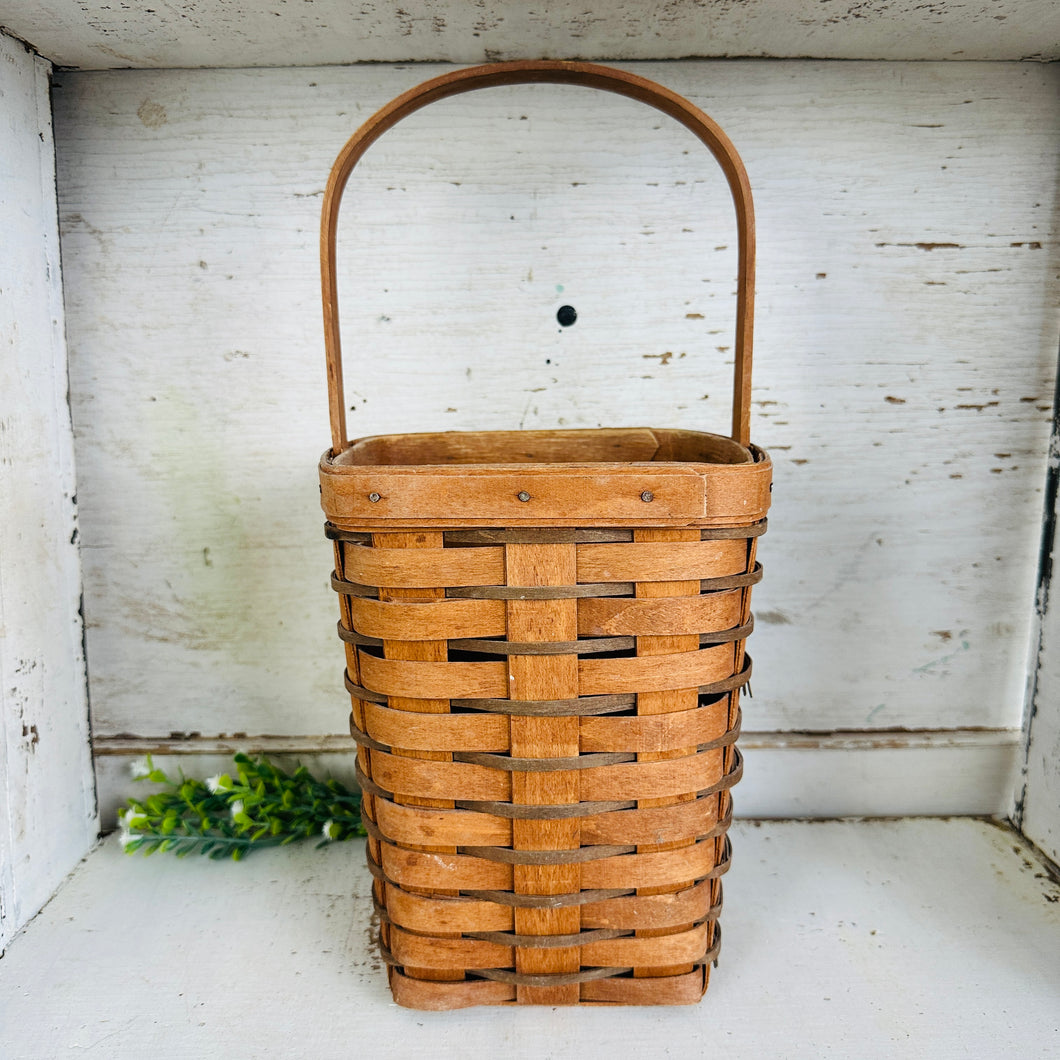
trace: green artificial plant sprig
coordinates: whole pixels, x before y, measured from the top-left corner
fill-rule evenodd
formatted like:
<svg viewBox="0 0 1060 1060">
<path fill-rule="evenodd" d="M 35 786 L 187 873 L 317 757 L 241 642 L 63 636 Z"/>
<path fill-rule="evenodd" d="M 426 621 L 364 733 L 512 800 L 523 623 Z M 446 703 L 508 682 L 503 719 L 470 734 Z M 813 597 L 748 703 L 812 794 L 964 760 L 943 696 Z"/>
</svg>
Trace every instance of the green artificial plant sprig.
<svg viewBox="0 0 1060 1060">
<path fill-rule="evenodd" d="M 291 774 L 265 759 L 240 754 L 234 755 L 234 770 L 202 781 L 186 778 L 172 779 L 147 756 L 133 765 L 133 778 L 160 784 L 165 787 L 141 800 L 133 799 L 119 811 L 122 845 L 126 853 L 172 851 L 180 857 L 195 851 L 215 859 L 229 857 L 238 860 L 255 848 L 284 845 L 297 840 L 319 835 L 322 844 L 366 834 L 360 816 L 360 796 L 333 779 L 318 781 L 301 765 Z"/>
</svg>

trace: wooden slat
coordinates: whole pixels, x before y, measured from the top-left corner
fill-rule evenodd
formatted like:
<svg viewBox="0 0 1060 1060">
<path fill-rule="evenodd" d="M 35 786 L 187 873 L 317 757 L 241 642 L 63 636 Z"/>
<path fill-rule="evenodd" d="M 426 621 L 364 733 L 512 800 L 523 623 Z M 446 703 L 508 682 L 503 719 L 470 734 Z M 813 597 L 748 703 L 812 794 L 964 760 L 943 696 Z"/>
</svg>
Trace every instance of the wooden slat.
<svg viewBox="0 0 1060 1060">
<path fill-rule="evenodd" d="M 698 531 L 667 531 L 675 537 L 659 540 L 662 532 L 646 542 L 640 540 L 648 531 L 637 531 L 633 543 L 588 543 L 578 545 L 577 580 L 582 583 L 635 581 L 640 582 L 665 582 L 683 579 L 705 579 L 744 573 L 748 546 L 742 539 L 700 541 Z M 675 595 L 668 592 L 659 595 Z"/>
<path fill-rule="evenodd" d="M 704 981 L 702 971 L 698 969 L 686 975 L 635 979 L 604 979 L 584 984 L 582 995 L 584 1001 L 601 1003 L 645 1006 L 650 1005 L 662 1005 L 695 1004 L 702 998 Z"/>
<path fill-rule="evenodd" d="M 512 869 L 538 866 L 513 866 L 470 855 L 434 853 L 402 849 L 385 842 L 381 846 L 381 862 L 384 873 L 393 882 L 404 887 L 473 890 L 512 890 Z M 705 877 L 713 867 L 714 857 L 710 841 L 697 844 L 694 848 L 638 854 L 626 854 L 584 863 L 580 866 L 582 887 L 589 889 L 660 887 L 670 886 L 690 874 L 698 878 Z M 541 915 L 562 910 L 540 910 Z M 517 921 L 517 931 L 527 932 Z M 516 915 L 531 911 L 516 909 Z"/>
<path fill-rule="evenodd" d="M 727 548 L 711 554 L 710 560 L 744 564 L 747 548 L 743 541 L 705 542 L 697 541 L 699 531 L 638 530 L 634 533 L 635 547 L 650 554 L 661 543 L 673 550 L 680 549 L 680 556 L 692 564 L 707 555 L 700 550 L 703 544 L 725 544 Z M 641 692 L 637 698 L 637 714 L 667 716 L 675 712 L 687 715 L 698 712 L 698 691 L 694 686 L 664 691 Z M 649 599 L 680 597 L 699 600 L 699 575 L 685 567 L 681 573 L 692 580 L 654 580 L 637 582 L 636 597 Z M 675 652 L 697 650 L 698 636 L 686 635 L 650 635 L 637 638 L 637 656 L 663 656 Z M 696 740 L 681 747 L 667 749 L 647 748 L 638 753 L 638 761 L 657 761 L 695 753 Z M 677 975 L 692 971 L 692 965 L 667 967 L 634 967 L 634 976 Z M 656 799 L 644 798 L 638 801 L 638 807 L 661 807 L 695 799 L 694 791 Z M 675 840 L 638 845 L 638 852 L 686 847 L 694 841 L 691 835 Z M 678 890 L 691 885 L 692 879 L 672 885 L 669 890 Z M 660 928 L 641 928 L 638 933 L 657 934 Z M 637 895 L 654 893 L 652 888 L 640 888 Z M 669 567 L 676 572 L 680 565 L 674 561 Z M 731 568 L 724 573 L 736 573 Z"/>
<path fill-rule="evenodd" d="M 635 809 L 616 811 L 584 817 L 581 824 L 583 844 L 636 843 L 663 842 L 688 835 L 701 836 L 711 831 L 717 823 L 717 799 L 704 798 L 693 802 L 661 807 L 642 807 Z"/>
<path fill-rule="evenodd" d="M 320 467 L 322 506 L 330 521 L 344 529 L 408 522 L 414 525 L 447 527 L 549 525 L 593 526 L 669 520 L 684 524 L 703 518 L 705 509 L 704 476 L 694 468 L 680 465 L 596 465 L 589 471 L 586 465 L 502 465 L 443 468 L 360 468 L 336 466 L 325 458 Z M 646 490 L 654 497 L 649 504 L 641 498 Z M 368 501 L 370 494 L 380 494 L 379 502 Z M 521 492 L 529 495 L 526 501 L 520 499 Z"/>
<path fill-rule="evenodd" d="M 502 600 L 440 599 L 435 602 L 401 602 L 355 597 L 350 599 L 351 628 L 366 636 L 414 641 L 468 637 L 502 636 L 505 631 L 505 608 Z"/>
<path fill-rule="evenodd" d="M 635 976 L 641 967 L 659 976 L 679 975 L 692 970 L 692 962 L 702 957 L 707 947 L 707 925 L 703 924 L 681 931 L 667 932 L 665 936 L 640 934 L 632 938 L 612 939 L 588 943 L 582 947 L 583 961 L 586 965 L 613 966 L 633 966 Z"/>
<path fill-rule="evenodd" d="M 617 751 L 694 753 L 697 745 L 709 742 L 724 734 L 724 727 L 718 732 L 717 710 L 712 707 L 699 707 L 694 705 L 690 708 L 679 708 L 674 712 L 632 717 L 586 717 L 581 720 L 581 749 L 583 753 Z M 683 690 L 670 693 L 653 693 L 658 696 L 684 696 Z M 692 704 L 698 703 L 698 694 L 693 690 L 695 697 Z"/>
<path fill-rule="evenodd" d="M 582 883 L 584 888 L 647 887 L 654 888 L 669 887 L 690 876 L 703 877 L 713 868 L 714 858 L 711 842 L 706 842 L 692 848 L 624 855 L 585 863 L 582 867 Z"/>
<path fill-rule="evenodd" d="M 455 847 L 459 845 L 476 846 L 492 845 L 506 847 L 511 845 L 512 828 L 510 820 L 490 814 L 456 809 L 439 809 L 417 806 L 399 805 L 386 799 L 376 798 L 376 819 L 380 829 L 388 838 L 401 845 L 416 846 L 442 845 Z"/>
<path fill-rule="evenodd" d="M 373 779 L 382 788 L 403 799 L 412 796 L 430 799 L 444 799 L 506 801 L 510 796 L 509 773 L 474 764 L 433 761 L 373 751 L 371 755 L 373 766 Z"/>
<path fill-rule="evenodd" d="M 400 1006 L 411 1009 L 426 1011 L 446 1011 L 482 1005 L 502 1004 L 513 1000 L 516 988 L 510 984 L 485 980 L 475 980 L 460 982 L 434 982 L 409 978 L 395 969 L 390 969 L 390 983 L 395 1002 Z"/>
<path fill-rule="evenodd" d="M 501 752 L 507 750 L 509 742 L 509 730 L 507 717 L 487 713 L 410 716 L 409 710 L 396 710 L 373 703 L 366 703 L 364 715 L 367 733 L 375 740 L 390 746 L 416 750 Z"/>
<path fill-rule="evenodd" d="M 377 797 L 374 801 L 376 818 L 382 832 L 389 838 L 404 845 L 439 845 L 511 846 L 512 824 L 510 819 L 483 812 L 403 806 Z M 663 807 L 649 807 L 595 814 L 580 818 L 582 845 L 590 845 L 670 842 L 674 839 L 707 835 L 717 822 L 717 798 L 703 798 L 695 802 Z"/>
<path fill-rule="evenodd" d="M 579 662 L 577 656 L 509 656 L 510 699 L 528 700 L 569 698 L 579 695 Z M 572 544 L 543 545 L 513 544 L 505 546 L 506 578 L 508 585 L 570 585 L 576 580 L 576 546 Z M 567 641 L 577 639 L 577 604 L 575 600 L 515 601 L 507 602 L 509 641 Z M 579 754 L 579 719 L 575 717 L 544 718 L 511 716 L 511 755 L 521 757 L 565 757 Z M 555 805 L 580 800 L 580 771 L 539 773 L 512 774 L 512 802 Z M 520 850 L 572 849 L 580 846 L 579 820 L 513 820 L 513 847 Z M 576 892 L 582 887 L 580 865 L 523 865 L 514 867 L 514 884 L 517 894 L 560 894 Z M 515 931 L 527 934 L 570 934 L 580 931 L 580 911 L 577 905 L 553 910 L 516 909 Z M 577 947 L 538 950 L 516 947 L 516 970 L 523 973 L 554 973 L 579 971 L 581 958 Z M 520 1003 L 575 1004 L 581 998 L 578 984 L 549 987 L 517 986 L 517 999 Z"/>
<path fill-rule="evenodd" d="M 504 575 L 503 548 L 498 546 L 452 549 L 442 547 L 442 533 L 430 532 L 433 544 L 413 548 L 393 547 L 400 540 L 428 536 L 424 534 L 374 534 L 375 539 L 391 541 L 391 547 L 371 547 L 353 544 L 348 547 L 346 566 L 347 579 L 366 585 L 403 588 L 502 584 Z"/>
<path fill-rule="evenodd" d="M 504 697 L 507 691 L 507 671 L 504 661 L 470 662 L 424 662 L 383 659 L 360 650 L 359 659 L 362 686 L 392 696 L 427 699 L 436 698 L 454 699 L 483 697 L 487 698 Z"/>
<path fill-rule="evenodd" d="M 651 635 L 674 635 L 710 632 L 733 628 L 739 624 L 741 613 L 741 591 L 735 590 L 699 594 L 697 585 L 697 594 L 682 597 L 665 595 L 659 598 L 591 597 L 578 601 L 578 626 L 580 636 Z"/>
<path fill-rule="evenodd" d="M 391 935 L 391 950 L 396 960 L 406 966 L 443 972 L 453 969 L 502 968 L 512 965 L 512 947 L 475 939 L 463 938 L 447 938 L 414 934 L 394 925 Z"/>
<path fill-rule="evenodd" d="M 582 929 L 601 928 L 626 929 L 662 929 L 673 930 L 679 925 L 699 921 L 706 917 L 711 907 L 710 881 L 704 881 L 696 886 L 674 892 L 614 898 L 582 906 Z"/>
<path fill-rule="evenodd" d="M 723 644 L 699 650 L 649 657 L 605 659 L 581 658 L 578 663 L 581 694 L 586 695 L 633 692 L 661 691 L 701 686 L 732 675 L 734 650 L 732 644 Z"/>
<path fill-rule="evenodd" d="M 513 927 L 513 908 L 495 902 L 471 898 L 429 897 L 411 893 L 388 883 L 385 890 L 387 911 L 393 922 L 413 931 L 425 934 L 463 933 L 477 931 L 511 931 Z"/>
<path fill-rule="evenodd" d="M 391 884 L 386 884 L 386 909 L 394 923 L 421 934 L 446 934 L 513 930 L 513 908 L 496 902 L 472 898 L 431 897 L 411 893 Z M 649 928 L 677 929 L 681 924 L 703 920 L 711 908 L 709 881 L 672 893 L 649 896 L 613 898 L 581 905 L 581 926 L 583 930 L 596 929 L 631 930 Z"/>
<path fill-rule="evenodd" d="M 677 432 L 644 428 L 583 429 L 510 431 L 457 431 L 380 435 L 360 439 L 350 445 L 336 462 L 341 465 L 365 466 L 553 463 L 576 460 L 587 462 L 649 462 L 655 459 L 661 443 Z M 736 455 L 735 443 L 724 437 L 725 449 L 701 445 L 696 460 L 709 461 L 723 454 L 731 459 Z M 704 435 L 704 442 L 720 438 L 714 435 Z"/>
<path fill-rule="evenodd" d="M 346 574 L 359 581 L 363 571 L 358 567 L 368 557 L 394 556 L 397 567 L 409 563 L 408 557 L 430 555 L 442 550 L 444 539 L 442 534 L 435 532 L 381 533 L 373 535 L 372 547 L 350 544 L 346 545 Z M 420 661 L 445 664 L 448 656 L 446 640 L 423 640 L 383 639 L 384 657 L 389 660 Z M 431 602 L 444 596 L 444 589 L 438 587 L 436 582 L 425 581 L 420 588 L 389 584 L 380 588 L 380 600 Z M 447 713 L 450 709 L 448 699 L 408 698 L 399 694 L 389 696 L 390 708 L 410 715 Z M 451 807 L 452 803 L 445 798 L 433 797 L 414 788 L 395 795 L 397 801 L 406 801 L 414 805 Z M 399 745 L 394 751 L 395 755 L 441 762 L 451 761 L 451 755 L 427 748 L 404 748 Z M 408 975 L 430 979 L 439 978 L 431 968 L 410 966 L 405 969 Z M 424 849 L 455 853 L 455 848 L 427 844 Z M 460 978 L 460 976 L 445 975 L 440 978 Z"/>
<path fill-rule="evenodd" d="M 665 798 L 707 788 L 716 780 L 715 752 L 707 752 L 683 758 L 652 762 L 645 761 L 594 768 L 582 771 L 581 791 L 583 800 L 587 801 L 624 799 L 632 797 L 640 799 Z"/>
<path fill-rule="evenodd" d="M 354 684 L 360 685 L 359 654 L 354 644 L 343 643 L 347 674 Z M 335 571 L 340 578 L 345 577 L 345 557 L 348 545 L 336 540 L 333 544 Z M 357 762 L 366 777 L 372 779 L 373 773 L 370 750 L 363 746 L 357 746 Z M 368 790 L 362 793 L 361 814 L 368 821 L 376 821 L 375 798 Z M 363 710 L 364 702 L 351 694 L 351 721 L 363 731 L 365 722 Z M 344 595 L 339 595 L 341 622 L 347 628 L 351 628 L 351 599 Z M 366 854 L 373 862 L 378 863 L 381 855 L 379 840 L 369 835 L 366 839 Z M 375 879 L 372 887 L 374 900 L 381 903 L 384 899 L 383 884 Z M 389 941 L 389 929 L 384 924 L 381 928 L 381 938 L 386 945 Z"/>
<path fill-rule="evenodd" d="M 512 890 L 512 866 L 466 855 L 434 853 L 401 849 L 385 842 L 380 844 L 382 869 L 389 879 L 402 887 L 444 892 L 448 890 Z"/>
<path fill-rule="evenodd" d="M 743 526 L 762 520 L 769 510 L 772 467 L 767 456 L 752 446 L 755 462 L 740 464 L 667 463 L 619 464 L 522 464 L 478 466 L 367 467 L 343 466 L 326 454 L 320 462 L 321 505 L 330 522 L 342 530 L 367 530 L 402 526 L 431 528 L 548 526 L 553 527 L 617 527 L 650 524 L 662 526 Z M 368 499 L 374 493 L 381 497 L 376 503 Z M 529 500 L 519 500 L 522 492 L 529 493 Z M 642 497 L 650 492 L 650 503 Z"/>
</svg>

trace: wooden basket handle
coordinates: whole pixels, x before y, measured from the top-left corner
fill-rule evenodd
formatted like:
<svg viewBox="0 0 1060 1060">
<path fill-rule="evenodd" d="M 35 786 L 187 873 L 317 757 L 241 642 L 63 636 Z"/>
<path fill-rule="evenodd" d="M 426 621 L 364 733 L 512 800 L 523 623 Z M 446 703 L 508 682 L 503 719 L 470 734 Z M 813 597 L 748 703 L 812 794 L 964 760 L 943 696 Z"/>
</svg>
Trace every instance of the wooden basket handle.
<svg viewBox="0 0 1060 1060">
<path fill-rule="evenodd" d="M 574 84 L 604 90 L 644 102 L 683 124 L 712 152 L 726 176 L 734 201 L 738 231 L 738 260 L 732 438 L 743 445 L 749 444 L 750 391 L 751 387 L 755 236 L 751 189 L 742 161 L 727 136 L 711 118 L 679 95 L 651 81 L 627 72 L 589 63 L 540 60 L 489 64 L 455 71 L 427 81 L 398 96 L 368 119 L 345 144 L 333 165 L 323 199 L 321 230 L 321 270 L 325 341 L 333 451 L 337 454 L 347 446 L 345 407 L 337 299 L 336 240 L 339 208 L 343 191 L 353 168 L 370 146 L 395 124 L 424 106 L 447 97 L 487 87 L 531 83 Z"/>
</svg>

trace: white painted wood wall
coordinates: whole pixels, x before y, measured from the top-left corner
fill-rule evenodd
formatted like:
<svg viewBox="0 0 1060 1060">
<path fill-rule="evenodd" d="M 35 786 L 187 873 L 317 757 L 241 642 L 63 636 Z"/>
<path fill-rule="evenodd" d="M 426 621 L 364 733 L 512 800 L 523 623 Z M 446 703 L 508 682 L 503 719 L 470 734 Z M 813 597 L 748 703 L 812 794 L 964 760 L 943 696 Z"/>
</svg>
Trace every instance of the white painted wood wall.
<svg viewBox="0 0 1060 1060">
<path fill-rule="evenodd" d="M 87 696 L 80 613 L 81 578 L 78 554 L 74 464 L 69 412 L 48 78 L 50 67 L 18 42 L 0 32 L 0 948 L 37 911 L 95 840 L 98 825 L 89 749 Z"/>
<path fill-rule="evenodd" d="M 760 256 L 753 436 L 776 461 L 774 504 L 756 605 L 754 698 L 744 705 L 750 757 L 738 804 L 743 813 L 1008 812 L 1016 782 L 1058 331 L 1056 207 L 1060 71 L 1034 63 L 702 62 L 635 63 L 636 70 L 688 96 L 721 122 L 745 158 L 756 195 Z M 55 109 L 74 424 L 78 455 L 94 737 L 106 805 L 115 802 L 127 752 L 213 752 L 235 746 L 332 751 L 347 711 L 314 466 L 328 439 L 317 285 L 317 217 L 326 170 L 344 140 L 376 107 L 441 67 L 372 65 L 302 69 L 64 73 L 56 80 Z M 374 147 L 353 180 L 344 217 L 342 266 L 352 432 L 642 424 L 719 430 L 725 426 L 734 252 L 728 198 L 708 156 L 681 130 L 640 105 L 579 89 L 537 86 L 469 96 L 424 110 Z M 579 309 L 578 324 L 561 332 L 553 314 L 565 302 Z"/>
<path fill-rule="evenodd" d="M 1024 724 L 1024 753 L 1022 773 L 1013 819 L 1016 826 L 1056 864 L 1060 864 L 1060 586 L 1057 582 L 1060 559 L 1056 530 L 1060 512 L 1060 415 L 1059 411 L 1049 446 L 1046 511 L 1042 539 L 1042 560 L 1036 599 L 1036 620 L 1033 632 L 1034 651 L 1029 682 L 1027 709 Z"/>
<path fill-rule="evenodd" d="M 359 62 L 440 61 L 466 63 L 532 58 L 649 60 L 720 57 L 924 60 L 1056 60 L 1060 55 L 1060 20 L 1054 0 L 902 0 L 868 3 L 863 0 L 665 0 L 615 0 L 593 7 L 580 0 L 557 0 L 531 5 L 522 0 L 357 0 L 317 0 L 295 4 L 264 4 L 257 0 L 185 0 L 180 4 L 114 4 L 99 0 L 0 0 L 0 19 L 60 65 L 82 69 L 317 66 Z"/>
</svg>

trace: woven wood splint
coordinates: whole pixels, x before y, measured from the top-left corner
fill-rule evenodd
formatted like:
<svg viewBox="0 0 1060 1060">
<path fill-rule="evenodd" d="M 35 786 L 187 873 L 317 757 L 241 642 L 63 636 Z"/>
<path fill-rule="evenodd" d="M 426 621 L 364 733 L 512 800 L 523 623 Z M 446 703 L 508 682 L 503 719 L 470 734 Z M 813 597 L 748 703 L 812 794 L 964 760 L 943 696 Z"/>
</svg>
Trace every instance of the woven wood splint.
<svg viewBox="0 0 1060 1060">
<path fill-rule="evenodd" d="M 353 136 L 334 165 L 323 205 L 322 268 L 333 444 L 320 463 L 322 502 L 334 551 L 348 691 L 382 947 L 395 1000 L 414 1009 L 446 1009 L 478 1004 L 690 1003 L 701 997 L 720 944 L 721 880 L 729 864 L 730 787 L 741 777 L 739 692 L 751 674 L 743 643 L 751 630 L 750 590 L 762 575 L 755 554 L 769 504 L 771 463 L 748 439 L 754 247 L 750 192 L 740 159 L 717 125 L 681 97 L 635 75 L 584 63 L 504 63 L 463 70 L 427 82 L 384 107 Z M 346 440 L 334 262 L 338 207 L 347 179 L 364 150 L 398 120 L 436 99 L 483 87 L 541 81 L 589 86 L 639 99 L 684 123 L 717 157 L 733 191 L 740 241 L 733 437 L 678 430 L 624 429 L 394 435 Z"/>
</svg>

